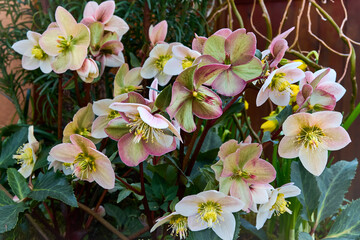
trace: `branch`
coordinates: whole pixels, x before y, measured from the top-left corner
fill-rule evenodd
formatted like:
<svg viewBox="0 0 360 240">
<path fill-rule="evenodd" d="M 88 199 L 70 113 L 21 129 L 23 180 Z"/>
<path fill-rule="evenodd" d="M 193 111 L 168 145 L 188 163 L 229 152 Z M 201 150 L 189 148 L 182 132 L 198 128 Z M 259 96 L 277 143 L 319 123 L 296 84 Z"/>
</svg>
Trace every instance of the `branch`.
<svg viewBox="0 0 360 240">
<path fill-rule="evenodd" d="M 243 20 L 235 4 L 234 0 L 230 0 L 231 6 L 239 22 L 239 26 L 240 28 L 244 28 L 244 25 Z"/>
</svg>

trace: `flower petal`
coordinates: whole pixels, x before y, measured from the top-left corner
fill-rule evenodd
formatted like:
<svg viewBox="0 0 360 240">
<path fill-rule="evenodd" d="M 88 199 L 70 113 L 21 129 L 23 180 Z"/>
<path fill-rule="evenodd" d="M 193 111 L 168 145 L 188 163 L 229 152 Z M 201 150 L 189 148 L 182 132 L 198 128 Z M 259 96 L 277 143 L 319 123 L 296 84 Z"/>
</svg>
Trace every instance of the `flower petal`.
<svg viewBox="0 0 360 240">
<path fill-rule="evenodd" d="M 219 159 L 223 161 L 229 154 L 236 152 L 236 151 L 239 147 L 239 145 L 237 141 L 233 139 L 230 140 L 221 145 L 218 153 Z"/>
<path fill-rule="evenodd" d="M 259 76 L 261 76 L 260 75 L 262 71 L 262 64 L 260 60 L 256 57 L 253 57 L 248 63 L 240 65 L 234 66 L 231 68 L 234 73 L 241 78 L 246 81 L 251 80 Z"/>
<path fill-rule="evenodd" d="M 221 239 L 226 240 L 232 240 L 234 236 L 236 221 L 235 223 L 235 219 L 232 213 L 227 212 L 223 212 L 221 215 L 222 218 L 219 218 L 219 223 L 213 225 L 213 230 Z"/>
<path fill-rule="evenodd" d="M 89 149 L 89 155 L 95 158 L 95 163 L 96 171 L 92 171 L 92 176 L 94 179 L 99 185 L 105 189 L 110 189 L 114 188 L 115 184 L 115 174 L 110 161 L 107 156 L 100 152 L 95 149 Z"/>
<path fill-rule="evenodd" d="M 182 129 L 187 132 L 191 132 L 195 131 L 196 127 L 193 116 L 192 105 L 192 101 L 193 100 L 189 99 L 185 101 L 178 110 L 175 116 L 176 121 L 178 122 L 181 128 Z"/>
<path fill-rule="evenodd" d="M 156 116 L 152 115 L 150 111 L 147 109 L 142 107 L 138 107 L 137 109 L 139 113 L 142 120 L 151 127 L 159 129 L 164 129 L 169 127 L 168 123 L 161 118 L 159 118 Z"/>
<path fill-rule="evenodd" d="M 300 149 L 299 154 L 299 158 L 303 165 L 305 169 L 309 171 L 312 175 L 319 176 L 324 170 L 325 169 L 328 158 L 328 153 L 327 149 L 324 149 L 320 147 L 313 149 L 302 146 Z"/>
<path fill-rule="evenodd" d="M 291 115 L 287 118 L 283 124 L 282 129 L 283 127 L 283 132 L 285 135 L 286 136 L 294 136 L 300 133 L 300 132 L 304 125 L 305 126 L 311 126 L 313 121 L 312 120 L 313 118 L 311 114 L 307 113 L 298 113 Z"/>
<path fill-rule="evenodd" d="M 247 183 L 241 179 L 237 179 L 239 180 L 234 180 L 231 186 L 230 191 L 230 195 L 241 200 L 244 204 L 242 209 L 247 212 L 249 207 L 250 208 L 252 204 L 252 198 L 250 190 L 248 183 Z"/>
<path fill-rule="evenodd" d="M 221 36 L 215 35 L 213 35 L 209 37 L 205 43 L 203 50 L 203 54 L 205 55 L 209 55 L 213 57 L 220 62 L 223 63 L 225 59 L 225 38 Z"/>
<path fill-rule="evenodd" d="M 203 198 L 196 195 L 191 195 L 185 197 L 175 205 L 175 208 L 176 212 L 180 214 L 180 215 L 187 216 L 187 217 L 195 215 L 198 211 L 198 205 L 206 200 L 203 199 Z"/>
<path fill-rule="evenodd" d="M 205 99 L 201 101 L 201 100 L 194 99 L 193 102 L 193 113 L 197 116 L 202 119 L 213 119 L 217 118 L 221 116 L 223 112 L 222 109 L 222 102 L 219 96 L 215 93 L 209 89 L 203 86 L 201 86 L 198 91 L 199 92 L 204 95 Z"/>
<path fill-rule="evenodd" d="M 192 95 L 190 91 L 184 86 L 180 83 L 179 82 L 175 82 L 173 85 L 172 90 L 172 95 L 170 104 L 166 109 L 167 113 L 169 114 L 170 118 L 173 118 L 186 101 L 188 101 L 192 102 L 191 97 L 192 99 Z"/>
<path fill-rule="evenodd" d="M 129 133 L 120 138 L 120 139 L 118 143 L 118 147 L 120 159 L 128 166 L 132 167 L 137 165 L 145 160 L 149 155 L 149 154 L 146 150 L 143 145 L 143 143 L 141 140 L 137 143 L 134 141 L 135 135 L 131 133 Z"/>
<path fill-rule="evenodd" d="M 328 111 L 320 111 L 322 112 L 317 112 L 312 114 L 313 120 L 316 125 L 322 129 L 333 128 L 339 127 L 342 122 L 342 118 L 343 118 L 342 114 L 340 112 Z"/>
<path fill-rule="evenodd" d="M 271 91 L 269 92 L 269 96 L 272 102 L 277 105 L 280 106 L 285 106 L 289 104 L 290 100 L 290 92 L 287 91 L 279 92 L 275 90 L 276 91 Z"/>
<path fill-rule="evenodd" d="M 269 213 L 268 211 L 263 211 L 265 212 L 258 212 L 256 218 L 256 227 L 258 230 L 262 228 L 264 225 L 268 217 Z"/>
<path fill-rule="evenodd" d="M 278 189 L 278 193 L 280 193 L 284 194 L 284 198 L 294 197 L 300 194 L 301 192 L 301 191 L 298 187 L 293 185 L 293 183 L 288 184 L 284 185 L 279 188 Z"/>
<path fill-rule="evenodd" d="M 250 161 L 250 160 L 257 159 L 260 157 L 262 150 L 262 145 L 261 145 L 257 143 L 253 143 L 251 144 L 247 144 L 245 145 L 241 144 L 237 152 L 238 152 L 239 156 L 239 167 L 242 168 L 244 167 L 246 163 Z"/>
<path fill-rule="evenodd" d="M 112 16 L 110 20 L 106 23 L 104 30 L 117 33 L 117 35 L 121 38 L 119 39 L 120 41 L 122 37 L 129 29 L 129 27 L 127 23 L 121 18 L 117 16 Z"/>
<path fill-rule="evenodd" d="M 57 40 L 59 40 L 59 37 L 65 37 L 63 32 L 62 32 L 60 28 L 49 28 L 43 33 L 41 39 L 40 37 L 39 44 L 40 46 L 45 52 L 46 53 L 51 56 L 55 56 L 59 55 L 59 51 L 60 49 L 58 46 Z"/>
<path fill-rule="evenodd" d="M 98 116 L 107 116 L 111 111 L 109 107 L 113 101 L 112 99 L 100 99 L 102 100 L 95 101 L 93 104 L 93 112 Z"/>
<path fill-rule="evenodd" d="M 80 148 L 76 145 L 74 145 L 70 143 L 63 143 L 55 146 L 51 149 L 49 153 L 50 155 L 51 156 L 58 161 L 64 162 L 67 163 L 73 163 L 77 155 L 81 153 L 82 152 Z"/>
<path fill-rule="evenodd" d="M 195 87 L 198 88 L 203 84 L 215 77 L 220 75 L 222 73 L 230 68 L 230 65 L 220 64 L 210 64 L 201 67 L 197 70 L 195 71 L 194 78 Z"/>
<path fill-rule="evenodd" d="M 317 88 L 325 91 L 333 95 L 336 99 L 336 101 L 340 100 L 344 95 L 346 91 L 346 90 L 343 86 L 338 83 L 326 82 L 322 83 L 320 83 L 317 87 Z"/>
<path fill-rule="evenodd" d="M 107 133 L 105 132 L 105 128 L 106 128 L 109 122 L 109 120 L 107 116 L 99 116 L 94 120 L 91 131 L 91 136 L 95 138 L 104 138 L 108 137 Z"/>
<path fill-rule="evenodd" d="M 212 84 L 212 88 L 214 88 L 218 93 L 223 95 L 226 96 L 234 96 L 240 93 L 245 88 L 246 84 L 246 82 L 232 71 L 233 70 L 229 69 L 219 74 Z"/>
<path fill-rule="evenodd" d="M 22 40 L 15 42 L 12 46 L 12 47 L 16 52 L 20 54 L 28 57 L 32 57 L 32 50 L 34 46 L 35 46 L 33 42 L 29 40 Z"/>
<path fill-rule="evenodd" d="M 154 26 L 154 28 L 151 24 L 149 31 L 149 38 L 152 44 L 154 45 L 157 43 L 162 42 L 165 40 L 167 33 L 168 25 L 166 20 L 163 20 Z"/>
<path fill-rule="evenodd" d="M 290 158 L 295 158 L 299 156 L 299 152 L 301 145 L 297 140 L 297 136 L 284 136 L 282 140 L 280 141 L 278 151 L 280 157 L 285 158 L 292 159 Z"/>
<path fill-rule="evenodd" d="M 167 61 L 167 62 L 164 67 L 163 72 L 168 75 L 176 75 L 180 74 L 183 70 L 182 61 L 179 59 L 174 57 Z"/>
<path fill-rule="evenodd" d="M 158 134 L 157 136 L 156 134 L 154 141 L 150 139 L 143 142 L 144 147 L 149 154 L 152 155 L 157 156 L 161 156 L 176 149 L 176 141 L 174 137 L 169 135 L 163 134 Z"/>
<path fill-rule="evenodd" d="M 61 30 L 62 32 L 66 33 L 66 37 L 71 36 L 74 31 L 77 25 L 78 25 L 75 19 L 74 18 L 67 10 L 60 6 L 58 6 L 56 10 L 55 15 L 56 22 Z M 72 35 L 75 36 L 75 35 L 76 34 Z"/>
<path fill-rule="evenodd" d="M 272 164 L 264 160 L 260 159 L 252 159 L 252 160 L 246 163 L 243 169 L 251 175 L 250 178 L 246 179 L 246 182 L 251 183 L 268 183 L 272 182 L 275 178 L 276 177 L 276 173 L 275 169 Z"/>
<path fill-rule="evenodd" d="M 218 202 L 221 203 L 222 207 L 223 210 L 229 212 L 237 212 L 241 210 L 244 206 L 245 204 L 240 200 L 236 198 L 228 196 L 227 196 L 223 198 Z"/>
<path fill-rule="evenodd" d="M 23 55 L 22 60 L 22 67 L 27 70 L 33 70 L 39 68 L 40 62 L 40 61 L 35 58 L 31 57 L 26 57 L 28 56 Z"/>
<path fill-rule="evenodd" d="M 96 10 L 95 14 L 95 18 L 96 20 L 105 24 L 110 20 L 114 13 L 115 9 L 115 2 L 113 1 L 104 1 L 106 2 L 102 2 Z"/>
<path fill-rule="evenodd" d="M 111 120 L 105 128 L 104 130 L 107 135 L 112 139 L 114 140 L 118 140 L 124 136 L 125 134 L 129 133 L 129 129 L 131 129 L 127 126 L 128 122 L 126 122 L 123 118 L 119 117 L 112 120 Z"/>
<path fill-rule="evenodd" d="M 155 64 L 157 59 L 152 57 L 149 57 L 144 63 L 143 67 L 141 69 L 141 76 L 146 79 L 149 79 L 155 77 L 159 71 L 156 67 Z"/>
<path fill-rule="evenodd" d="M 70 140 L 72 144 L 78 146 L 81 150 L 83 153 L 87 154 L 89 149 L 92 148 L 96 149 L 96 147 L 94 143 L 90 140 L 77 134 L 74 134 L 70 136 Z"/>
<path fill-rule="evenodd" d="M 188 219 L 188 226 L 191 231 L 200 231 L 205 229 L 209 227 L 208 226 L 206 222 L 201 219 L 199 220 L 197 215 L 193 215 L 195 216 L 189 216 Z"/>
<path fill-rule="evenodd" d="M 269 97 L 270 89 L 264 89 L 263 91 L 263 86 L 258 93 L 256 100 L 256 106 L 258 106 L 258 107 L 265 103 L 265 102 Z"/>
<path fill-rule="evenodd" d="M 256 38 L 254 34 L 250 32 L 246 34 L 246 30 L 242 28 L 235 31 L 226 38 L 225 43 L 225 50 L 230 56 L 230 60 L 232 65 L 240 65 L 245 64 L 249 62 L 253 59 L 255 53 L 256 47 Z"/>
<path fill-rule="evenodd" d="M 40 68 L 43 73 L 50 73 L 52 70 L 51 64 L 53 59 L 53 57 L 48 56 L 47 59 L 46 59 L 42 61 L 40 61 Z"/>
<path fill-rule="evenodd" d="M 95 17 L 95 13 L 99 6 L 95 1 L 89 1 L 86 5 L 83 13 L 83 17 L 86 18 L 90 17 L 94 18 Z"/>
<path fill-rule="evenodd" d="M 54 61 L 51 65 L 55 73 L 63 73 L 67 70 L 68 70 L 71 64 L 71 53 L 69 52 L 65 52 L 61 54 L 57 56 L 56 56 Z"/>
<path fill-rule="evenodd" d="M 338 128 L 324 129 L 323 132 L 325 136 L 323 139 L 325 146 L 326 144 L 326 149 L 333 151 L 339 150 L 343 148 L 348 145 L 351 141 L 350 137 L 347 131 L 342 127 L 336 127 Z"/>
</svg>

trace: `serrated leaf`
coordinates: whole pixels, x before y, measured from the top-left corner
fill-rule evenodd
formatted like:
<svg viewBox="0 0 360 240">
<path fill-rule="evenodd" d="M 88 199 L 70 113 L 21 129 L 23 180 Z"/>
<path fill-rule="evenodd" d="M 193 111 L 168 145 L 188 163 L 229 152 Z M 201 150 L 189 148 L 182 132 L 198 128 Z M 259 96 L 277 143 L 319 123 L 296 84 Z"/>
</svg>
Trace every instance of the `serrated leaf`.
<svg viewBox="0 0 360 240">
<path fill-rule="evenodd" d="M 283 123 L 287 118 L 289 116 L 292 114 L 292 107 L 291 105 L 287 105 L 276 117 L 277 122 L 278 121 L 280 127 Z"/>
<path fill-rule="evenodd" d="M 300 234 L 299 232 L 299 236 L 298 239 L 301 240 L 313 240 L 313 239 L 310 234 L 305 232 L 301 232 Z"/>
<path fill-rule="evenodd" d="M 15 133 L 5 141 L 2 144 L 2 149 L 0 157 L 0 168 L 6 168 L 11 165 L 15 164 L 15 159 L 12 157 L 20 146 L 27 141 L 28 127 L 24 127 Z"/>
<path fill-rule="evenodd" d="M 8 182 L 13 192 L 20 200 L 25 198 L 26 197 L 27 197 L 30 192 L 30 188 L 29 188 L 25 178 L 15 169 L 13 168 L 9 168 L 7 171 Z"/>
<path fill-rule="evenodd" d="M 16 226 L 18 219 L 18 217 L 19 213 L 23 212 L 26 210 L 26 206 L 22 203 L 17 203 L 19 204 L 14 204 L 3 206 L 0 207 L 0 233 L 3 233 L 11 230 Z"/>
<path fill-rule="evenodd" d="M 167 86 L 160 92 L 155 101 L 155 106 L 159 109 L 163 111 L 170 105 L 172 94 L 172 85 L 170 84 Z"/>
<path fill-rule="evenodd" d="M 335 213 L 340 207 L 344 199 L 345 193 L 347 192 L 353 178 L 354 178 L 358 162 L 357 163 L 357 159 L 350 162 L 346 161 L 340 161 L 336 163 L 329 168 L 326 168 L 322 174 L 317 178 L 317 182 L 321 193 L 319 201 L 317 216 L 317 222 L 321 222 L 321 221 Z"/>
<path fill-rule="evenodd" d="M 246 220 L 242 218 L 239 218 L 240 222 L 242 227 L 249 231 L 253 234 L 259 239 L 262 240 L 266 240 L 268 239 L 266 234 L 263 229 L 261 229 L 257 230 L 255 226 L 254 226 Z"/>
<path fill-rule="evenodd" d="M 359 219 L 360 213 L 360 199 L 357 199 L 351 203 L 347 205 L 347 206 L 336 219 L 335 223 L 333 225 L 331 228 L 329 233 L 325 239 L 359 239 L 360 237 L 360 223 Z"/>
<path fill-rule="evenodd" d="M 55 173 L 51 171 L 44 174 L 40 173 L 37 180 L 34 184 L 33 189 L 29 196 L 30 197 L 38 201 L 42 201 L 49 197 L 57 199 L 61 201 L 70 206 L 77 207 L 77 201 L 73 192 L 72 186 L 68 183 L 66 179 L 63 175 L 59 173 Z"/>
<path fill-rule="evenodd" d="M 318 204 L 318 200 L 320 196 L 320 190 L 319 190 L 315 176 L 310 173 L 298 162 L 294 161 L 291 166 L 291 180 L 295 185 L 301 189 L 301 194 L 297 196 L 299 200 L 303 207 L 303 211 L 302 216 L 305 220 L 309 221 L 313 212 L 314 212 Z"/>
</svg>

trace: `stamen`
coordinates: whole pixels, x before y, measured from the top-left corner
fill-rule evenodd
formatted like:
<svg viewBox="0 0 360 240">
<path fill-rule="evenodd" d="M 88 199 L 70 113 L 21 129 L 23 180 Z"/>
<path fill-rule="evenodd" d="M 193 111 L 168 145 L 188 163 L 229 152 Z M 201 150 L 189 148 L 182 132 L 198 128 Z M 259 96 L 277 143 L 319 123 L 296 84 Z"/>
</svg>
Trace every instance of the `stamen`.
<svg viewBox="0 0 360 240">
<path fill-rule="evenodd" d="M 135 134 L 134 143 L 139 143 L 141 139 L 146 141 L 147 143 L 150 139 L 152 143 L 154 143 L 155 137 L 158 133 L 159 134 L 164 132 L 160 129 L 154 128 L 150 126 L 146 123 L 140 118 L 139 113 L 129 120 L 132 121 L 126 125 L 130 127 L 129 132 Z"/>
<path fill-rule="evenodd" d="M 280 193 L 278 195 L 275 203 L 270 210 L 275 210 L 275 211 L 278 216 L 286 212 L 289 212 L 287 213 L 292 214 L 292 211 L 288 208 L 290 204 L 290 202 L 286 200 L 285 201 L 284 194 Z"/>
<path fill-rule="evenodd" d="M 286 75 L 285 73 L 278 73 L 274 75 L 271 81 L 270 85 L 269 85 L 272 90 L 276 90 L 280 92 L 287 91 L 291 93 L 292 93 L 291 86 L 290 88 L 291 84 L 284 78 Z"/>
<path fill-rule="evenodd" d="M 119 112 L 115 110 L 113 110 L 108 114 L 107 118 L 110 120 L 112 120 L 113 119 L 121 116 Z"/>
<path fill-rule="evenodd" d="M 221 215 L 223 211 L 222 212 L 222 207 L 219 203 L 211 201 L 207 201 L 207 202 L 199 204 L 198 212 L 200 219 L 201 219 L 206 222 L 207 222 L 208 226 L 211 227 L 215 224 L 219 223 L 219 218 L 222 219 Z"/>
<path fill-rule="evenodd" d="M 75 166 L 75 172 L 74 170 L 75 175 L 81 179 L 85 180 L 88 179 L 91 173 L 96 171 L 95 159 L 92 157 L 84 153 L 81 153 L 77 155 L 74 162 Z"/>
<path fill-rule="evenodd" d="M 181 240 L 182 239 L 185 239 L 187 236 L 187 217 L 185 217 L 180 215 L 176 215 L 172 217 L 170 221 L 170 225 L 169 229 L 173 230 L 171 231 L 171 235 L 173 236 L 179 236 Z"/>
<path fill-rule="evenodd" d="M 155 62 L 155 64 L 156 68 L 162 72 L 165 65 L 166 65 L 167 61 L 171 59 L 173 57 L 170 55 L 161 55 Z"/>
<path fill-rule="evenodd" d="M 199 101 L 204 102 L 210 105 L 214 105 L 215 104 L 215 100 L 214 98 L 207 95 L 201 92 L 197 91 L 193 91 L 192 93 L 193 97 L 197 99 Z"/>
<path fill-rule="evenodd" d="M 31 148 L 29 143 L 28 143 L 21 146 L 19 147 L 17 151 L 16 150 L 17 155 L 13 155 L 13 158 L 17 159 L 17 163 L 23 165 L 23 164 L 28 165 L 32 164 L 33 162 L 33 152 Z"/>
<path fill-rule="evenodd" d="M 34 57 L 35 58 L 39 60 L 43 60 L 47 58 L 48 55 L 41 49 L 39 45 L 35 45 L 37 46 L 34 46 L 31 52 Z"/>
<path fill-rule="evenodd" d="M 322 129 L 316 126 L 308 127 L 310 126 L 306 127 L 303 127 L 297 137 L 297 141 L 303 145 L 307 148 L 313 149 L 318 148 L 320 144 L 322 141 L 322 139 L 325 135 L 322 130 Z"/>
<path fill-rule="evenodd" d="M 66 38 L 63 36 L 58 36 L 59 39 L 56 41 L 60 44 L 57 45 L 58 48 L 60 48 L 59 53 L 65 52 L 69 50 L 72 46 L 74 42 L 73 41 L 73 36 L 71 35 L 67 38 Z"/>
<path fill-rule="evenodd" d="M 183 70 L 184 70 L 189 67 L 191 67 L 195 59 L 196 58 L 193 58 L 189 56 L 188 56 L 183 60 L 182 61 L 182 66 Z"/>
</svg>

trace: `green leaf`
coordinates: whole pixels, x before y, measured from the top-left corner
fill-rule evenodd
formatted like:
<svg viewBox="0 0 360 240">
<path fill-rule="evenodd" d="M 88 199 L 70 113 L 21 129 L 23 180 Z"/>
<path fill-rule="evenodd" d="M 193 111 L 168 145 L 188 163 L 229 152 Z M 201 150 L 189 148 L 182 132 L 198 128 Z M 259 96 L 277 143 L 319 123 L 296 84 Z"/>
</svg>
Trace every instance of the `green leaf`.
<svg viewBox="0 0 360 240">
<path fill-rule="evenodd" d="M 117 202 L 118 203 L 119 203 L 127 197 L 133 192 L 127 189 L 123 189 L 123 191 L 122 189 L 118 195 Z"/>
<path fill-rule="evenodd" d="M 354 178 L 358 162 L 357 163 L 357 159 L 350 162 L 346 161 L 340 161 L 336 163 L 329 168 L 326 168 L 322 174 L 317 179 L 318 186 L 321 192 L 318 209 L 317 216 L 317 222 L 319 223 L 326 218 L 337 212 L 344 199 L 345 193 L 347 192 L 353 178 Z"/>
<path fill-rule="evenodd" d="M 203 152 L 207 152 L 213 149 L 217 149 L 222 145 L 222 141 L 220 137 L 217 133 L 213 127 L 212 129 L 210 129 L 201 147 L 201 148 L 200 152 L 205 153 Z"/>
<path fill-rule="evenodd" d="M 242 227 L 249 231 L 253 234 L 259 239 L 262 240 L 266 240 L 268 239 L 266 234 L 263 229 L 257 230 L 255 226 L 254 226 L 246 220 L 242 218 L 239 218 L 239 220 L 241 224 Z"/>
<path fill-rule="evenodd" d="M 115 219 L 118 226 L 123 224 L 126 220 L 126 217 L 123 210 L 119 207 L 115 205 L 107 203 L 105 204 L 104 205 L 106 212 L 106 214 L 114 218 Z"/>
<path fill-rule="evenodd" d="M 229 118 L 232 114 L 241 112 L 244 108 L 244 103 L 242 102 L 237 102 L 232 105 L 231 105 L 229 109 L 225 112 L 217 119 L 215 124 L 217 125 L 218 124 L 229 119 Z"/>
<path fill-rule="evenodd" d="M 356 107 L 346 119 L 343 125 L 343 126 L 347 131 L 348 129 L 359 115 L 360 113 L 360 102 Z"/>
<path fill-rule="evenodd" d="M 36 182 L 34 183 L 34 187 L 32 191 L 29 196 L 30 197 L 38 201 L 42 201 L 49 197 L 57 199 L 61 201 L 70 206 L 77 207 L 77 201 L 73 192 L 73 188 L 67 181 L 65 177 L 61 174 L 50 171 L 45 174 L 40 173 Z"/>
<path fill-rule="evenodd" d="M 12 190 L 17 197 L 21 200 L 28 196 L 28 195 L 30 192 L 30 190 L 27 183 L 25 178 L 15 169 L 13 168 L 9 168 L 7 171 L 8 182 Z"/>
<path fill-rule="evenodd" d="M 315 176 L 310 173 L 304 168 L 300 162 L 293 161 L 291 167 L 291 180 L 295 185 L 301 189 L 301 194 L 297 196 L 299 200 L 303 207 L 303 211 L 302 215 L 303 219 L 309 221 L 313 212 L 314 212 L 318 204 L 318 200 L 320 196 L 320 190 L 319 190 Z"/>
<path fill-rule="evenodd" d="M 3 206 L 0 207 L 0 233 L 3 233 L 9 231 L 15 227 L 17 223 L 19 213 L 23 212 L 27 209 L 24 204 L 25 203 L 17 203 L 19 204 L 14 204 Z"/>
<path fill-rule="evenodd" d="M 52 147 L 47 147 L 43 149 L 40 152 L 36 162 L 35 161 L 35 165 L 33 171 L 34 171 L 40 168 L 45 167 L 49 165 L 47 158 L 49 155 L 49 153 Z"/>
<path fill-rule="evenodd" d="M 280 127 L 283 123 L 287 118 L 289 116 L 292 114 L 292 107 L 291 105 L 287 105 L 276 117 L 277 122 L 278 121 Z"/>
<path fill-rule="evenodd" d="M 8 196 L 2 191 L 0 189 L 0 207 L 7 205 L 15 204 L 15 202 Z"/>
<path fill-rule="evenodd" d="M 21 145 L 27 141 L 28 128 L 27 127 L 23 127 L 18 131 L 12 135 L 12 136 L 2 143 L 2 149 L 0 157 L 0 168 L 6 168 L 11 165 L 15 164 L 15 159 L 12 158 L 13 154 L 15 154 L 17 150 Z"/>
<path fill-rule="evenodd" d="M 220 240 L 222 239 L 218 237 L 212 229 L 204 229 L 206 230 L 198 231 L 189 231 L 189 233 L 187 239 L 190 240 L 198 240 L 202 239 L 207 240 Z"/>
<path fill-rule="evenodd" d="M 313 240 L 313 239 L 309 233 L 304 232 L 300 232 L 299 235 L 298 239 L 301 240 Z"/>
<path fill-rule="evenodd" d="M 155 101 L 155 106 L 160 109 L 160 110 L 165 111 L 166 108 L 170 105 L 172 94 L 172 85 L 170 84 L 164 88 L 157 97 Z"/>
<path fill-rule="evenodd" d="M 360 223 L 359 219 L 360 211 L 360 199 L 357 199 L 351 203 L 347 205 L 347 206 L 336 219 L 336 220 L 332 227 L 331 228 L 329 233 L 325 239 L 359 239 L 360 237 Z"/>
<path fill-rule="evenodd" d="M 142 66 L 141 65 L 141 64 L 137 57 L 131 52 L 130 53 L 130 64 L 131 64 L 133 68 L 138 67 Z"/>
</svg>

